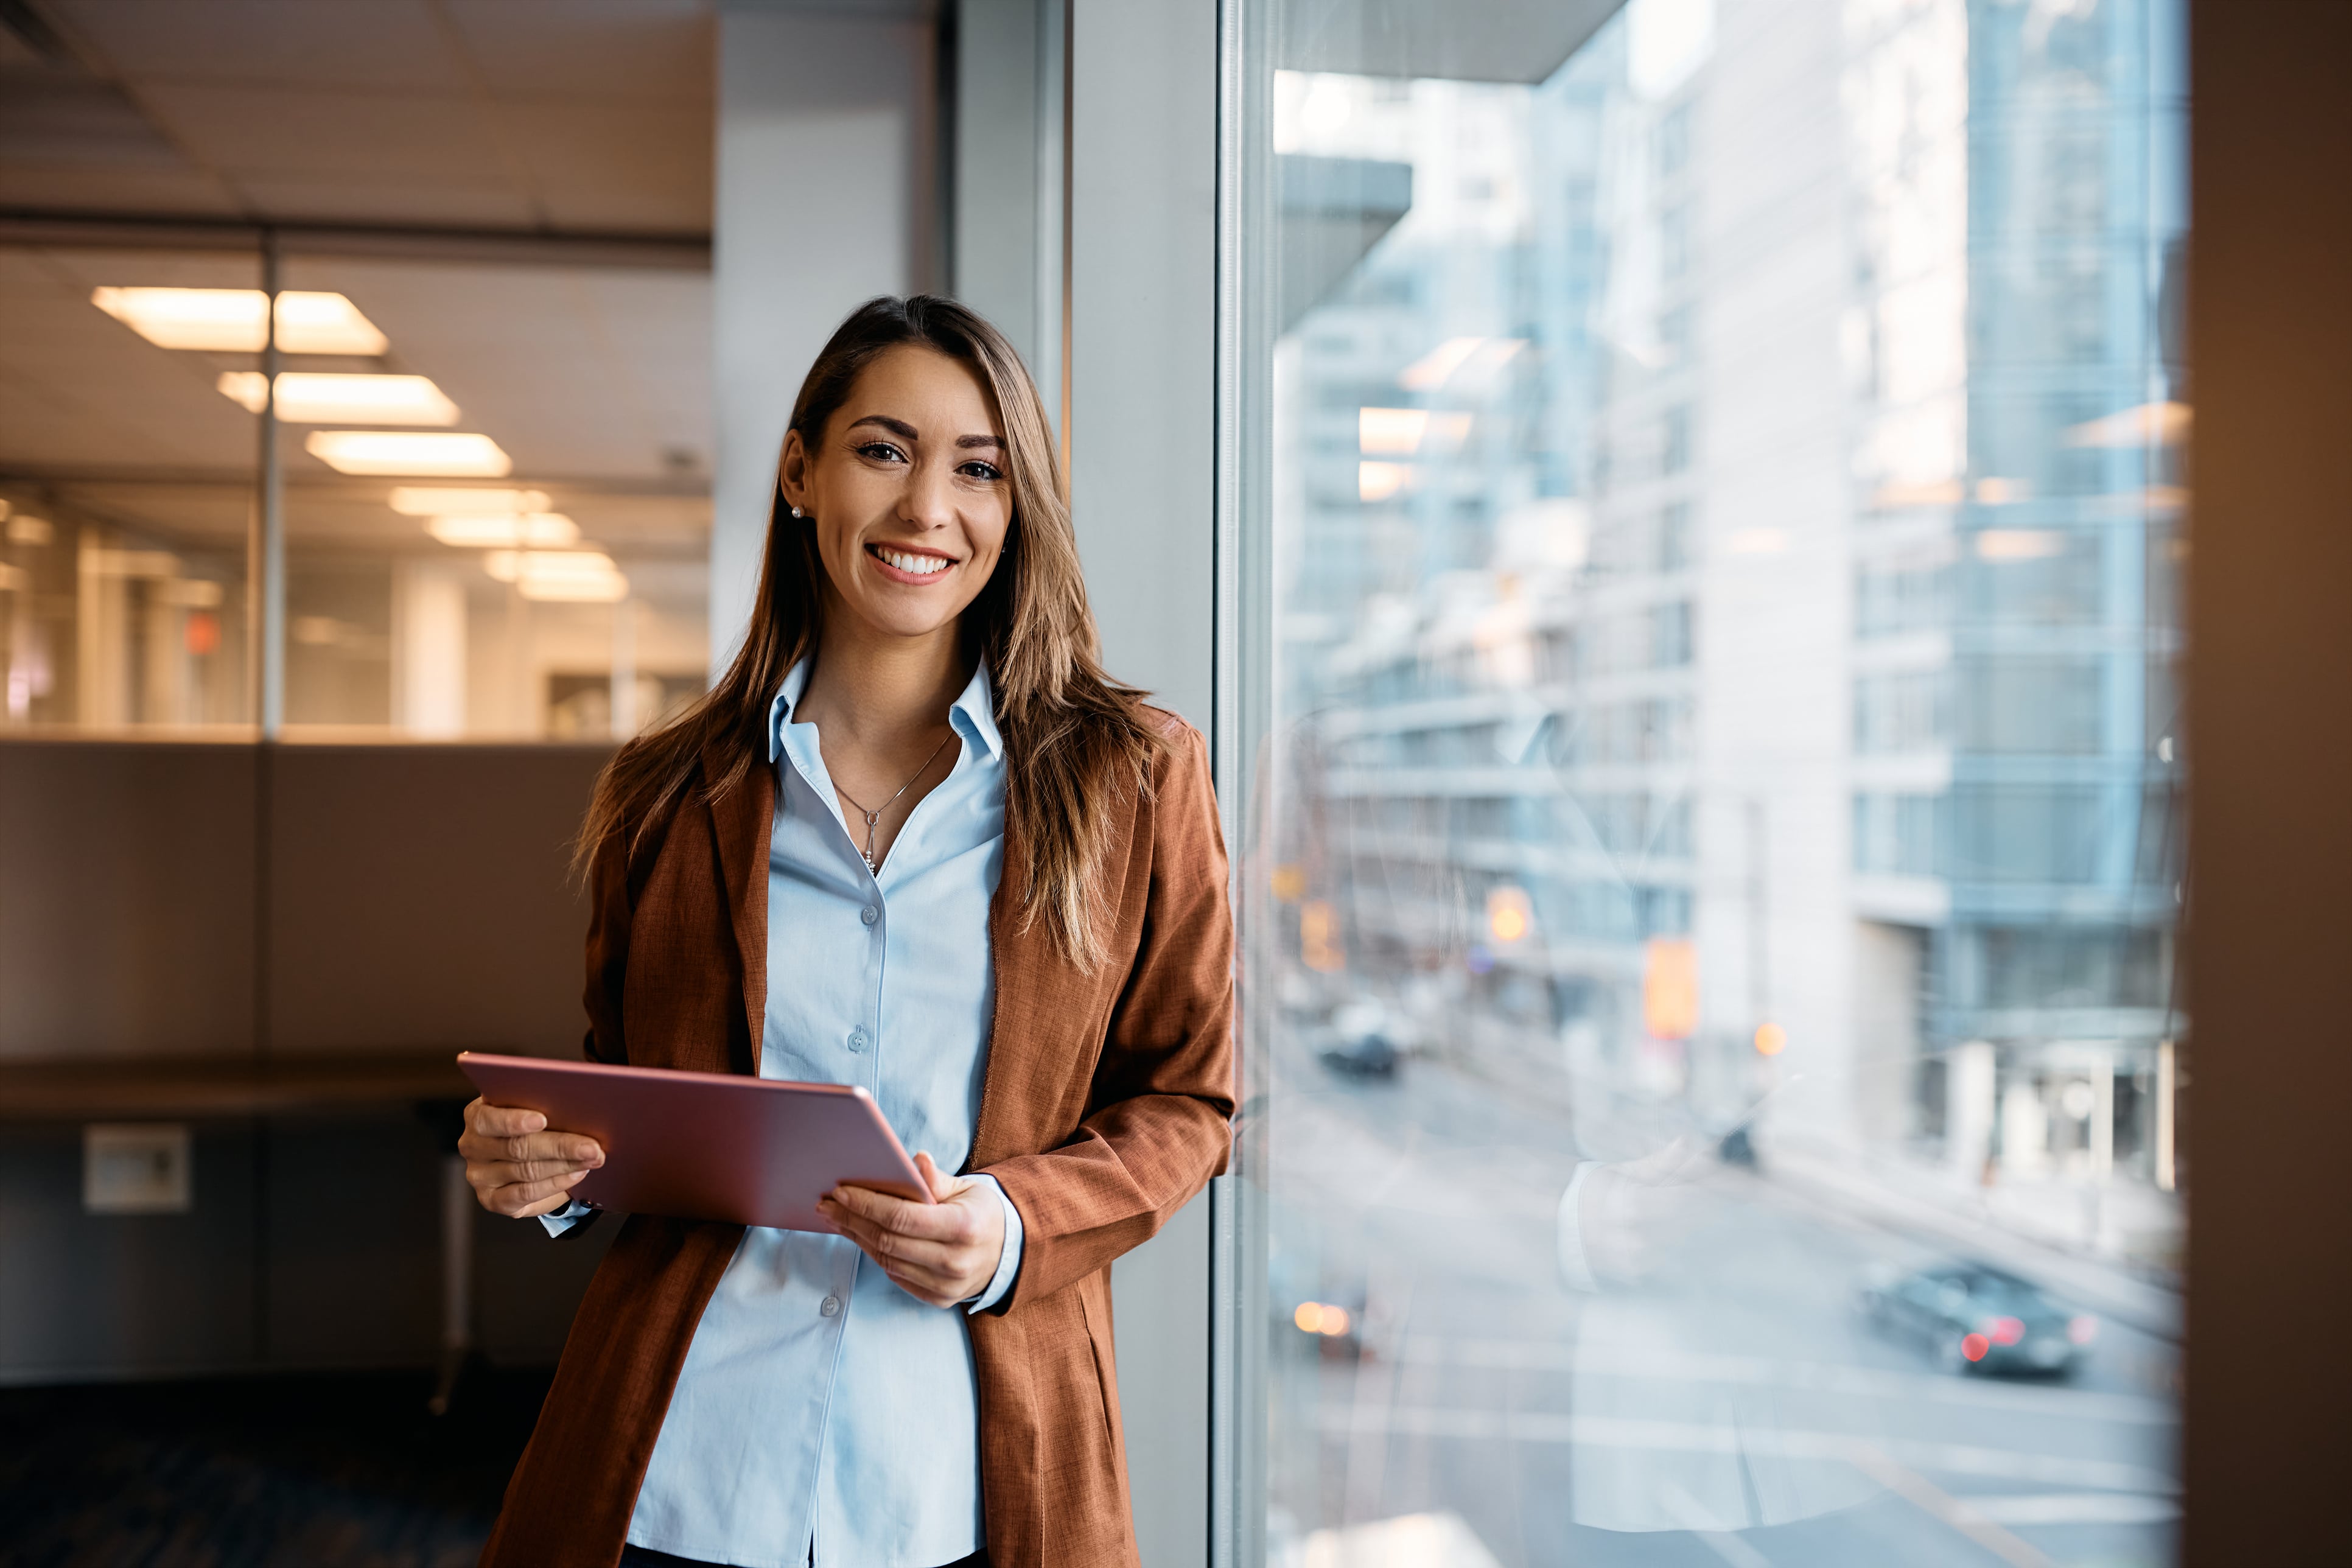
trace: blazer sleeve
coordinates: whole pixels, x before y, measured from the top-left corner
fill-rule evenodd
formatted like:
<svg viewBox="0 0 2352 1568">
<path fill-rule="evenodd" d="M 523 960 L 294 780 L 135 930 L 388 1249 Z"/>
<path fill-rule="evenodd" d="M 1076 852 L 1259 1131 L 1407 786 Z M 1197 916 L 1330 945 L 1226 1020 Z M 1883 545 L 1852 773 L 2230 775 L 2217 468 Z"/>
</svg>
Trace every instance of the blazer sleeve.
<svg viewBox="0 0 2352 1568">
<path fill-rule="evenodd" d="M 1072 1139 L 1052 1151 L 1007 1160 L 988 1167 L 1024 1216 L 1024 1252 L 1014 1286 L 989 1311 L 1049 1294 L 1099 1269 L 1150 1237 L 1226 1165 L 1234 1105 L 1233 924 L 1228 898 L 1227 861 L 1203 738 L 1188 725 L 1174 739 L 1150 803 L 1149 881 L 1139 949 L 1109 1018 L 1087 1115 Z"/>
<path fill-rule="evenodd" d="M 624 1026 L 623 994 L 630 951 L 630 931 L 633 902 L 625 834 L 614 833 L 594 850 L 589 868 L 590 919 L 585 945 L 586 984 L 583 998 L 589 1024 L 583 1041 L 583 1056 L 590 1061 L 619 1065 L 627 1061 Z"/>
</svg>

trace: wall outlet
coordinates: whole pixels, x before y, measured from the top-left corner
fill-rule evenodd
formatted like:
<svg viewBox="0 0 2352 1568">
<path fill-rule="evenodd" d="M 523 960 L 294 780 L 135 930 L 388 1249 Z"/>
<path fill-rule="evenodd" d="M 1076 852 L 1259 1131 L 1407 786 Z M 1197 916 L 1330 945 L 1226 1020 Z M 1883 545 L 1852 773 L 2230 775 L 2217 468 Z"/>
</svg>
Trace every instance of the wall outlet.
<svg viewBox="0 0 2352 1568">
<path fill-rule="evenodd" d="M 93 1214 L 163 1214 L 188 1212 L 192 1208 L 191 1138 L 187 1124 L 94 1123 L 84 1127 L 83 1202 L 86 1212 Z"/>
</svg>

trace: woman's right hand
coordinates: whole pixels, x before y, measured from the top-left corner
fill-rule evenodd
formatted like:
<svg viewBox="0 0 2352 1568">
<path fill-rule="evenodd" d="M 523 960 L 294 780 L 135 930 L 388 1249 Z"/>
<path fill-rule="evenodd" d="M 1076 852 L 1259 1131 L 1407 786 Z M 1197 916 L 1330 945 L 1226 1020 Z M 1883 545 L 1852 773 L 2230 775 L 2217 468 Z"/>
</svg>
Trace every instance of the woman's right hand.
<svg viewBox="0 0 2352 1568">
<path fill-rule="evenodd" d="M 489 1105 L 478 1098 L 465 1108 L 465 1130 L 457 1145 L 466 1163 L 467 1177 L 486 1210 L 514 1217 L 529 1217 L 559 1210 L 568 1203 L 570 1191 L 586 1173 L 603 1163 L 604 1152 L 599 1142 L 584 1135 L 547 1130 L 545 1116 L 536 1110 Z"/>
</svg>

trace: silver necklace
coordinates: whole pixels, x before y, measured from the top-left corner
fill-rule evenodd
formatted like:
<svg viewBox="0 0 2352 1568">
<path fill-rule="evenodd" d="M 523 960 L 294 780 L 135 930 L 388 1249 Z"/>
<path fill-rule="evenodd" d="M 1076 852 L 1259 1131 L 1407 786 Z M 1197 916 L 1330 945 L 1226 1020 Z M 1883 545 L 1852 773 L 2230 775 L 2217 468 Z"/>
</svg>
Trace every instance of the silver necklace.
<svg viewBox="0 0 2352 1568">
<path fill-rule="evenodd" d="M 839 795 L 863 816 L 867 831 L 866 843 L 862 854 L 870 873 L 879 871 L 875 848 L 878 818 L 922 776 L 954 735 L 951 727 L 949 735 L 943 739 L 917 771 L 881 807 L 869 810 L 850 797 L 836 783 L 835 786 Z"/>
</svg>

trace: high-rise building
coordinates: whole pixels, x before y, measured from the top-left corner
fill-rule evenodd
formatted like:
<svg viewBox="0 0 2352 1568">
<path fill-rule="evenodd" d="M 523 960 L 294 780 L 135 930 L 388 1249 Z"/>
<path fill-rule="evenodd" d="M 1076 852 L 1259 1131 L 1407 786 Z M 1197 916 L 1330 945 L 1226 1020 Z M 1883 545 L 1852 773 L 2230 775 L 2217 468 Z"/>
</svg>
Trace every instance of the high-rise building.
<svg viewBox="0 0 2352 1568">
<path fill-rule="evenodd" d="M 1773 1126 L 1790 1139 L 1936 1146 L 1955 1171 L 2151 1175 L 2169 1005 L 2179 742 L 2171 694 L 2183 395 L 2171 309 L 2185 210 L 2177 0 L 2070 7 L 1934 0 L 1904 5 L 1788 7 L 1734 40 L 1712 38 L 1712 7 L 1634 7 L 1536 88 L 1291 75 L 1278 84 L 1276 145 L 1291 157 L 1409 166 L 1411 210 L 1288 333 L 1276 358 L 1285 707 L 1312 718 L 1287 848 L 1318 935 L 1293 994 L 1329 1002 L 1370 993 L 1433 1042 L 1583 1096 L 1682 1096 L 1722 1121 L 1778 1083 Z"/>
</svg>

